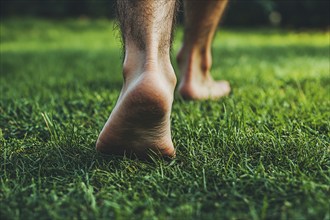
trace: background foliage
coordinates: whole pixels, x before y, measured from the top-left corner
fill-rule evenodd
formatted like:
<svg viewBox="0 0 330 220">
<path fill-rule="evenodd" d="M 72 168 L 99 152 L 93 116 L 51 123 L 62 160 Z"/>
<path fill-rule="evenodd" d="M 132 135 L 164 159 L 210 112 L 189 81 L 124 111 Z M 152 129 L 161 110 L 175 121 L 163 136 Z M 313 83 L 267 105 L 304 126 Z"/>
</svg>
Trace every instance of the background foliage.
<svg viewBox="0 0 330 220">
<path fill-rule="evenodd" d="M 329 11 L 330 5 L 329 1 L 323 0 L 247 0 L 231 0 L 224 20 L 225 25 L 234 26 L 264 26 L 272 24 L 269 18 L 272 13 L 277 12 L 281 19 L 278 25 L 285 27 L 292 27 L 296 28 L 307 27 L 329 27 L 330 16 Z M 74 17 L 84 16 L 91 17 L 104 17 L 113 18 L 115 15 L 115 0 L 82 0 L 78 1 L 74 0 L 35 0 L 31 1 L 27 0 L 2 0 L 0 12 L 2 17 L 22 16 L 37 16 L 53 18 Z M 179 19 L 182 23 L 182 10 L 180 10 Z"/>
</svg>

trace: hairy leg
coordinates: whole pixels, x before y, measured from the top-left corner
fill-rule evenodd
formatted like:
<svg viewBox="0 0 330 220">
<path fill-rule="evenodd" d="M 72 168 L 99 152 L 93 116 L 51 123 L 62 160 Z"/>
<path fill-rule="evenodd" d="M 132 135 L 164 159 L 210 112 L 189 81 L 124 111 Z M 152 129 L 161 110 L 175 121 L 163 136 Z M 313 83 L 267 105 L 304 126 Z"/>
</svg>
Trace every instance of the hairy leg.
<svg viewBox="0 0 330 220">
<path fill-rule="evenodd" d="M 139 157 L 146 157 L 150 149 L 162 156 L 174 156 L 175 152 L 171 138 L 170 123 L 170 116 L 176 79 L 170 60 L 170 50 L 173 22 L 176 6 L 176 0 L 138 0 L 117 0 L 119 22 L 123 38 L 125 55 L 123 66 L 123 72 L 124 82 L 121 93 L 116 104 L 109 118 L 100 134 L 96 145 L 96 149 L 104 153 L 115 154 L 129 154 L 133 153 Z"/>
<path fill-rule="evenodd" d="M 179 87 L 179 91 L 183 98 L 188 99 L 216 99 L 229 94 L 230 90 L 229 82 L 225 81 L 214 81 L 210 74 L 211 64 L 212 66 L 211 46 L 214 35 L 221 17 L 228 1 L 226 0 L 206 0 L 202 1 L 198 0 L 184 0 L 185 21 L 184 40 L 183 45 L 177 57 L 178 62 L 181 74 L 181 81 Z"/>
</svg>

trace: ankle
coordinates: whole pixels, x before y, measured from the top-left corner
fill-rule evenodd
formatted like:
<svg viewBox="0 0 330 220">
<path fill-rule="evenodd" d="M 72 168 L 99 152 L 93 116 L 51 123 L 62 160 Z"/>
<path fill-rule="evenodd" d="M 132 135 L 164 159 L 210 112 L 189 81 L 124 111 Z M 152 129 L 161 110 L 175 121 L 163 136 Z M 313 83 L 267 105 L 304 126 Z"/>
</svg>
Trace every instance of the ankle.
<svg viewBox="0 0 330 220">
<path fill-rule="evenodd" d="M 179 66 L 185 70 L 181 70 L 184 75 L 190 72 L 199 73 L 197 74 L 207 76 L 209 73 L 211 69 L 212 65 L 212 58 L 210 49 L 204 46 L 200 46 L 198 45 L 194 47 L 190 47 L 190 48 L 184 45 L 183 46 L 180 50 L 176 58 Z M 192 68 L 195 71 L 191 71 Z"/>
<path fill-rule="evenodd" d="M 148 74 L 151 76 L 159 79 L 161 83 L 166 83 L 170 86 L 174 88 L 177 81 L 175 73 L 171 63 L 169 55 L 160 54 L 155 56 L 153 53 L 147 53 L 143 51 L 134 51 L 133 53 L 129 53 L 130 51 L 126 49 L 125 57 L 123 65 L 123 72 L 124 80 L 126 84 L 131 82 L 137 79 L 144 74 Z"/>
</svg>

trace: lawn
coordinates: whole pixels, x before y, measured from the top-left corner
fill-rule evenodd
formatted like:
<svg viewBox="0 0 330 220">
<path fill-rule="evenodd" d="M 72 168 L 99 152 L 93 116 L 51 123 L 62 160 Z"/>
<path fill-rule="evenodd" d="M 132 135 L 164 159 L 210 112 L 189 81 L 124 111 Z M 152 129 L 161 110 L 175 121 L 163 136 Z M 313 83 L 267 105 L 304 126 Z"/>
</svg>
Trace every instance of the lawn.
<svg viewBox="0 0 330 220">
<path fill-rule="evenodd" d="M 0 157 L 0 219 L 7 219 L 267 219 L 330 219 L 329 203 L 330 193 L 330 105 L 329 31 L 297 31 L 266 29 L 223 29 L 217 34 L 213 47 L 213 78 L 230 80 L 233 90 L 230 96 L 218 101 L 183 101 L 177 94 L 173 105 L 172 122 L 173 141 L 177 150 L 177 157 L 172 161 L 165 161 L 160 158 L 146 161 L 97 154 L 94 147 L 97 136 L 114 106 L 122 85 L 121 66 L 122 61 L 120 35 L 111 22 L 104 20 L 76 20 L 52 21 L 29 19 L 9 19 L 1 21 L 1 45 Z M 174 54 L 179 48 L 183 29 L 178 28 L 173 48 Z"/>
</svg>

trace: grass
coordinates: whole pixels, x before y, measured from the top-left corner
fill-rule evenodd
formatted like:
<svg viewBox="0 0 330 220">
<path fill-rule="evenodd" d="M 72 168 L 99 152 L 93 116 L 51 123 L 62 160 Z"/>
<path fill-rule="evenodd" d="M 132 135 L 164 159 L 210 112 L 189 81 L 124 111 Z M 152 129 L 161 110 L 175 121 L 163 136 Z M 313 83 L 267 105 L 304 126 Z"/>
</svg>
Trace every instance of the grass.
<svg viewBox="0 0 330 220">
<path fill-rule="evenodd" d="M 219 101 L 184 102 L 176 95 L 172 116 L 172 131 L 178 157 L 170 162 L 157 158 L 150 162 L 97 154 L 93 148 L 98 134 L 114 106 L 121 87 L 121 47 L 118 34 L 111 22 L 104 20 L 78 20 L 52 21 L 28 19 L 8 19 L 1 22 L 1 47 L 0 158 L 0 219 L 224 219 L 330 219 L 329 203 L 330 193 L 330 113 L 329 32 L 313 31 L 296 32 L 281 30 L 260 29 L 252 30 L 221 30 L 216 37 L 213 49 L 213 74 L 215 78 L 230 80 L 234 92 L 230 96 Z M 178 50 L 183 32 L 179 27 L 174 44 L 174 53 Z"/>
</svg>

